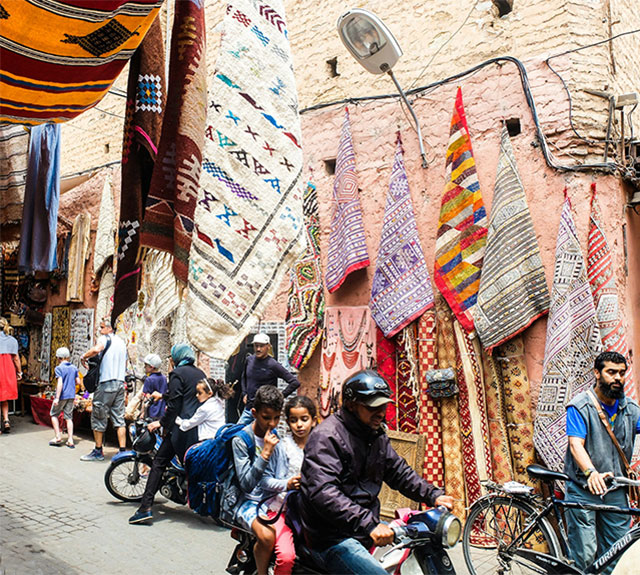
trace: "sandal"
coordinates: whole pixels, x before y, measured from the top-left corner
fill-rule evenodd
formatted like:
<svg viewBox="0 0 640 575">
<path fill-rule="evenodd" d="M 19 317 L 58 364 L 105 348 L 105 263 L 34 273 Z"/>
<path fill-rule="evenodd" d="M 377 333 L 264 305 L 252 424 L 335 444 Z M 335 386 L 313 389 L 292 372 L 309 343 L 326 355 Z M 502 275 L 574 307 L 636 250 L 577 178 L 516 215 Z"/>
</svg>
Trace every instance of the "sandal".
<svg viewBox="0 0 640 575">
<path fill-rule="evenodd" d="M 66 442 L 66 445 L 68 448 L 75 449 L 75 444 L 73 443 Z"/>
<path fill-rule="evenodd" d="M 63 440 L 61 439 L 55 440 L 57 439 L 52 439 L 54 440 L 49 441 L 49 445 L 58 447 L 63 445 Z"/>
<path fill-rule="evenodd" d="M 7 419 L 8 420 L 4 420 L 3 425 L 2 432 L 6 434 L 10 433 L 11 428 L 9 420 Z"/>
</svg>

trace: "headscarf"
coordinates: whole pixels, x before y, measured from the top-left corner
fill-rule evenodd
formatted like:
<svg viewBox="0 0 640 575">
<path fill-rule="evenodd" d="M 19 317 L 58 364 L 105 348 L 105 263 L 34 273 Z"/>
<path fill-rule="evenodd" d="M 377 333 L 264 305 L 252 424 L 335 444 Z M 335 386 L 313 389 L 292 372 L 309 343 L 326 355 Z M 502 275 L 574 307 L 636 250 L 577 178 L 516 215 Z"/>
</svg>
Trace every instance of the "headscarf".
<svg viewBox="0 0 640 575">
<path fill-rule="evenodd" d="M 189 364 L 194 364 L 196 359 L 195 354 L 193 350 L 189 345 L 184 343 L 180 343 L 173 346 L 171 350 L 171 355 L 173 362 L 176 367 Z"/>
</svg>

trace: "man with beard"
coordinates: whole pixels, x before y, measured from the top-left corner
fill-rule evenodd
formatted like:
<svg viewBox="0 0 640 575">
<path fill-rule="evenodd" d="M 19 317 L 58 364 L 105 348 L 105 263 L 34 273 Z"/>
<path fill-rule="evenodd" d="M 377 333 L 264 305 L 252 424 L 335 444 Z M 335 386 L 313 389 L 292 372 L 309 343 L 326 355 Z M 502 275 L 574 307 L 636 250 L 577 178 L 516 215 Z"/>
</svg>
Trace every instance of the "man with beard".
<svg viewBox="0 0 640 575">
<path fill-rule="evenodd" d="M 626 492 L 621 489 L 608 493 L 602 500 L 600 496 L 608 488 L 604 479 L 608 476 L 625 476 L 625 469 L 620 456 L 599 415 L 598 404 L 607 418 L 612 430 L 628 461 L 631 461 L 636 433 L 640 433 L 640 408 L 636 402 L 624 396 L 624 384 L 627 365 L 625 358 L 620 353 L 610 351 L 599 354 L 594 363 L 595 387 L 576 395 L 567 406 L 567 424 L 568 446 L 565 458 L 565 472 L 573 480 L 567 483 L 567 501 L 613 505 L 623 507 L 627 505 Z M 566 517 L 571 555 L 579 569 L 585 570 L 596 558 L 629 530 L 630 524 L 629 517 L 622 514 L 599 512 L 581 509 L 566 510 Z M 615 563 L 602 572 L 606 575 L 613 571 Z M 585 483 L 589 490 L 581 488 Z"/>
</svg>

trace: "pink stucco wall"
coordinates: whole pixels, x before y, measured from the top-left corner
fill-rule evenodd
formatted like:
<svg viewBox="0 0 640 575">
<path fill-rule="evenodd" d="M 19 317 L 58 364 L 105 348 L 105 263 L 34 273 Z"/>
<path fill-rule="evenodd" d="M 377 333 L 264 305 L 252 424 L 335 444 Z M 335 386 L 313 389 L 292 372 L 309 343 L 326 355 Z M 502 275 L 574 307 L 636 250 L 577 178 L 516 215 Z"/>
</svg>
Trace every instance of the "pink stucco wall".
<svg viewBox="0 0 640 575">
<path fill-rule="evenodd" d="M 565 185 L 573 206 L 573 213 L 585 256 L 589 214 L 590 184 L 596 182 L 608 238 L 613 250 L 622 312 L 629 326 L 629 340 L 639 341 L 637 314 L 639 309 L 638 280 L 627 279 L 623 273 L 622 225 L 626 222 L 629 248 L 629 273 L 637 278 L 640 272 L 638 236 L 640 232 L 640 219 L 631 212 L 627 223 L 624 207 L 627 194 L 618 178 L 594 173 L 562 173 L 548 167 L 537 144 L 532 116 L 527 106 L 515 67 L 509 64 L 501 67 L 490 67 L 460 81 L 484 201 L 490 214 L 499 146 L 502 119 L 520 118 L 522 131 L 512 141 L 539 242 L 548 284 L 551 288 L 556 240 Z M 327 305 L 362 305 L 368 303 L 383 219 L 383 213 L 395 147 L 395 133 L 400 128 L 405 146 L 405 161 L 424 254 L 431 270 L 433 266 L 435 241 L 441 196 L 445 182 L 445 156 L 450 121 L 457 84 L 448 84 L 415 101 L 415 110 L 420 119 L 430 164 L 427 170 L 421 167 L 417 139 L 406 114 L 396 101 L 374 102 L 349 107 L 368 248 L 371 258 L 371 267 L 353 274 L 335 294 L 327 295 Z M 324 160 L 335 158 L 343 115 L 343 107 L 337 106 L 303 114 L 303 140 L 307 165 L 318 188 L 321 228 L 321 246 L 325 265 L 330 222 L 330 202 L 333 178 L 325 172 Z M 538 104 L 544 129 L 553 143 L 566 138 L 567 104 L 554 79 L 542 63 L 528 62 L 528 67 L 534 97 Z M 538 321 L 524 333 L 527 363 L 534 393 L 532 400 L 535 404 L 541 380 L 547 318 Z M 286 287 L 284 284 L 266 319 L 283 319 L 286 307 Z M 314 389 L 318 381 L 319 361 L 315 357 L 301 375 L 305 386 Z"/>
</svg>

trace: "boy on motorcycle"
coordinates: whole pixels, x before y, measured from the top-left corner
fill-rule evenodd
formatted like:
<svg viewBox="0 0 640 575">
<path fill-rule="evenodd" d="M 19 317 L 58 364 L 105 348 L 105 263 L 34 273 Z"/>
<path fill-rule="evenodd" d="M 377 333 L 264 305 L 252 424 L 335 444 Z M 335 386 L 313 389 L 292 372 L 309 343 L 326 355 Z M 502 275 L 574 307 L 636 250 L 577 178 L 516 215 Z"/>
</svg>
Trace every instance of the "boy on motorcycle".
<svg viewBox="0 0 640 575">
<path fill-rule="evenodd" d="M 383 482 L 413 500 L 433 505 L 441 505 L 451 509 L 454 499 L 420 477 L 394 450 L 383 425 L 387 404 L 391 402 L 391 390 L 385 380 L 374 370 L 362 370 L 348 378 L 343 385 L 342 395 L 343 407 L 320 424 L 310 436 L 305 448 L 301 476 L 301 491 L 300 512 L 307 546 L 315 562 L 331 573 L 359 575 L 388 575 L 367 549 L 372 545 L 383 546 L 393 543 L 394 534 L 390 527 L 380 521 L 378 496 Z"/>
</svg>

